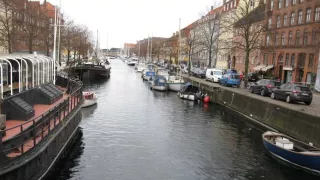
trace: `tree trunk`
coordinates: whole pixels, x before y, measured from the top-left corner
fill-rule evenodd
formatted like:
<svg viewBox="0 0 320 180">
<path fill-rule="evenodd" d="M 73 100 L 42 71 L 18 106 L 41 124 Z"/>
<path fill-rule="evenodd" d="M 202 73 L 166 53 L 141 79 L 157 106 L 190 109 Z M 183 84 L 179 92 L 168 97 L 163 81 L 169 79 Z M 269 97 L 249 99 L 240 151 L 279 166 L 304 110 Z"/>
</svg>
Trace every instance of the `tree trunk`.
<svg viewBox="0 0 320 180">
<path fill-rule="evenodd" d="M 188 75 L 190 78 L 191 74 L 191 52 L 189 49 L 188 56 Z"/>
<path fill-rule="evenodd" d="M 244 80 L 244 87 L 247 88 L 248 82 L 248 74 L 249 64 L 249 60 L 250 50 L 248 49 L 246 49 L 245 65 L 245 69 Z"/>
<path fill-rule="evenodd" d="M 32 54 L 33 52 L 32 39 L 29 39 L 29 45 L 28 50 L 29 48 L 29 54 Z"/>
<path fill-rule="evenodd" d="M 209 49 L 209 64 L 208 65 L 210 69 L 212 65 L 212 51 L 213 50 Z"/>
<path fill-rule="evenodd" d="M 71 52 L 69 48 L 67 51 L 67 64 L 69 64 L 70 58 L 70 54 Z"/>
</svg>

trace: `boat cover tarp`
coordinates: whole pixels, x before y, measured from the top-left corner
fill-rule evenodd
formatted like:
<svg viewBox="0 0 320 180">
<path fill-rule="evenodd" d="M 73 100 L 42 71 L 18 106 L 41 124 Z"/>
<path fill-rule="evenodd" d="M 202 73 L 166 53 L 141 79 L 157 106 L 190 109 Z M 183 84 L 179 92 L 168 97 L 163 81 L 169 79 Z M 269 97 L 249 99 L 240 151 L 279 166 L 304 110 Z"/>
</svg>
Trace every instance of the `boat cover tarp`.
<svg viewBox="0 0 320 180">
<path fill-rule="evenodd" d="M 165 86 L 167 82 L 166 78 L 162 76 L 156 76 L 154 81 L 154 85 L 157 86 Z"/>
<path fill-rule="evenodd" d="M 197 93 L 199 91 L 198 87 L 194 86 L 190 83 L 189 82 L 185 84 L 181 91 L 182 92 L 193 93 Z"/>
</svg>

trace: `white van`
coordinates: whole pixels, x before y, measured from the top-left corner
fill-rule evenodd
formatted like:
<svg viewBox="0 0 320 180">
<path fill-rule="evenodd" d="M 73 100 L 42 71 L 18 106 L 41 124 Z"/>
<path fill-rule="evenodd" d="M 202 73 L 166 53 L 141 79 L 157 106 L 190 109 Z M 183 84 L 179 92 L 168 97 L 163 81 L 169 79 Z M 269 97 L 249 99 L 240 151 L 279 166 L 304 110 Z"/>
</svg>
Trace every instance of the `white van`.
<svg viewBox="0 0 320 180">
<path fill-rule="evenodd" d="M 216 69 L 207 69 L 206 72 L 206 80 L 214 82 L 219 82 L 219 81 L 222 77 L 223 74 L 222 70 Z"/>
</svg>

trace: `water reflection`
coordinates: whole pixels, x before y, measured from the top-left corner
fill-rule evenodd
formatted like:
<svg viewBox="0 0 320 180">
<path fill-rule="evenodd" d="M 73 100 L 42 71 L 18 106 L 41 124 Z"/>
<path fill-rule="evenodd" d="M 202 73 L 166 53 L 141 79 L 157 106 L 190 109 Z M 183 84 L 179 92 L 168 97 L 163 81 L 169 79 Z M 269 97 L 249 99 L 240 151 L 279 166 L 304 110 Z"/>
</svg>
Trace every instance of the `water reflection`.
<svg viewBox="0 0 320 180">
<path fill-rule="evenodd" d="M 70 147 L 70 149 L 66 157 L 62 159 L 61 159 L 59 163 L 55 165 L 55 167 L 50 174 L 46 179 L 47 180 L 64 180 L 69 179 L 76 175 L 77 173 L 81 171 L 82 167 L 81 165 L 80 167 L 80 158 L 83 154 L 85 145 L 83 141 L 83 134 L 81 126 L 80 128 L 79 126 L 77 136 L 72 147 Z"/>
<path fill-rule="evenodd" d="M 141 180 L 158 179 L 186 180 L 205 179 L 274 179 L 278 180 L 289 179 L 314 179 L 311 175 L 280 164 L 265 154 L 260 132 L 252 125 L 218 106 L 199 103 L 180 99 L 175 93 L 150 91 L 148 84 L 142 81 L 140 76 L 136 74 L 133 68 L 128 66 L 121 61 L 113 61 L 113 73 L 110 80 L 99 85 L 93 84 L 86 86 L 92 88 L 98 95 L 98 105 L 89 109 L 84 109 L 84 117 L 80 127 L 83 127 L 85 147 L 83 154 L 80 158 L 76 157 L 78 165 L 71 167 L 69 171 L 62 169 L 57 179 L 87 180 L 94 179 L 113 179 L 130 180 L 137 179 Z"/>
<path fill-rule="evenodd" d="M 83 108 L 81 110 L 83 119 L 85 120 L 86 119 L 93 116 L 94 111 L 96 110 L 98 105 L 96 104 L 94 105 L 89 107 Z"/>
</svg>

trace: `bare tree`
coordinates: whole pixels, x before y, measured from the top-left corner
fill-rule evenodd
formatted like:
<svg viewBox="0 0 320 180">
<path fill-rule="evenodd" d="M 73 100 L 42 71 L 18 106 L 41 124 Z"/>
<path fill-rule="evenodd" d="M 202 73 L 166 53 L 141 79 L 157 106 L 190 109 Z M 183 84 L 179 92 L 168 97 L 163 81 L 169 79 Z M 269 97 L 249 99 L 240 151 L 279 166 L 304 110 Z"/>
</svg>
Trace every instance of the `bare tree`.
<svg viewBox="0 0 320 180">
<path fill-rule="evenodd" d="M 39 45 L 40 33 L 43 28 L 42 29 L 43 17 L 43 13 L 40 8 L 40 2 L 32 1 L 31 1 L 27 3 L 27 4 L 23 14 L 24 18 L 24 20 L 22 26 L 24 32 L 23 34 L 24 38 L 27 43 L 28 50 L 30 54 L 32 54 L 35 47 Z"/>
<path fill-rule="evenodd" d="M 228 33 L 233 32 L 234 34 L 233 38 L 226 39 L 223 43 L 227 44 L 232 51 L 241 51 L 245 53 L 245 65 L 244 84 L 247 88 L 248 79 L 248 75 L 249 61 L 250 53 L 254 50 L 262 48 L 262 38 L 263 34 L 267 31 L 267 26 L 263 22 L 265 15 L 265 5 L 262 0 L 240 0 L 238 7 L 231 13 L 224 17 L 220 18 L 221 29 L 219 30 L 223 33 Z M 254 4 L 258 4 L 257 8 Z"/>
<path fill-rule="evenodd" d="M 218 13 L 216 11 L 218 10 L 212 10 L 196 22 L 198 23 L 195 27 L 195 30 L 197 34 L 199 47 L 200 48 L 205 51 L 208 52 L 209 63 L 208 64 L 209 67 L 212 67 L 212 61 L 214 57 L 214 54 L 217 50 L 217 42 L 219 35 L 219 21 L 218 17 L 219 17 Z M 215 67 L 215 62 L 214 65 Z"/>
<path fill-rule="evenodd" d="M 0 44 L 4 46 L 8 51 L 8 53 L 12 53 L 12 47 L 14 32 L 13 24 L 14 20 L 13 13 L 16 11 L 14 1 L 12 0 L 0 0 L 0 28 L 1 26 L 0 33 Z"/>
<path fill-rule="evenodd" d="M 194 25 L 191 25 L 186 28 L 184 28 L 181 32 L 181 46 L 185 48 L 182 48 L 181 51 L 184 51 L 188 56 L 188 74 L 190 77 L 191 73 L 191 63 L 192 55 L 196 53 L 196 45 L 198 45 L 196 33 L 194 28 L 192 26 Z"/>
</svg>

